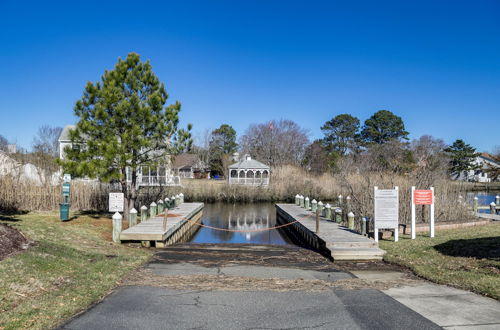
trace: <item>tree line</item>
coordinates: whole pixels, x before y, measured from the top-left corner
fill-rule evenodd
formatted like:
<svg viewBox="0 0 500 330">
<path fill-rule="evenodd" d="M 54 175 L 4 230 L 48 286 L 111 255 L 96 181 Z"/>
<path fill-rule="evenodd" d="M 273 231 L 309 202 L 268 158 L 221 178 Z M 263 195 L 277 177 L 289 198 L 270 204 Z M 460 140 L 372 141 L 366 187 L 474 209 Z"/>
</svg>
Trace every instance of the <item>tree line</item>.
<svg viewBox="0 0 500 330">
<path fill-rule="evenodd" d="M 234 128 L 226 123 L 205 135 L 205 142 L 196 146 L 194 150 L 208 163 L 212 172 L 217 175 L 225 175 L 229 164 L 234 161 L 231 156 L 238 151 L 241 156 L 248 153 L 253 157 L 273 167 L 285 165 L 300 166 L 315 174 L 351 170 L 359 172 L 388 172 L 400 174 L 408 174 L 413 173 L 421 179 L 425 176 L 427 181 L 433 181 L 437 176 L 443 177 L 447 173 L 457 179 L 463 171 L 473 170 L 479 167 L 473 162 L 479 154 L 474 147 L 459 139 L 448 145 L 441 139 L 426 135 L 410 141 L 409 134 L 401 117 L 388 110 L 379 110 L 361 124 L 360 119 L 350 114 L 340 114 L 327 121 L 320 128 L 324 137 L 313 141 L 309 141 L 309 132 L 291 120 L 274 120 L 264 123 L 250 125 L 238 139 Z M 490 169 L 492 176 L 498 176 L 498 170 Z"/>
</svg>

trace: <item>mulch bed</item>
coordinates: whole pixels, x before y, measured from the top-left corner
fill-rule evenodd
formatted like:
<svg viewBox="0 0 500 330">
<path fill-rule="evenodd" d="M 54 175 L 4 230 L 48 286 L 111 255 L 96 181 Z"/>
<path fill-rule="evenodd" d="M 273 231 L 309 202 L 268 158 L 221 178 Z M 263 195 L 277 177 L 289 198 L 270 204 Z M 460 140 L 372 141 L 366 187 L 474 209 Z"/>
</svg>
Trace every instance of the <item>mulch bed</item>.
<svg viewBox="0 0 500 330">
<path fill-rule="evenodd" d="M 20 252 L 24 251 L 30 247 L 34 243 L 28 240 L 21 232 L 14 228 L 6 224 L 0 224 L 0 261 L 10 256 Z"/>
</svg>

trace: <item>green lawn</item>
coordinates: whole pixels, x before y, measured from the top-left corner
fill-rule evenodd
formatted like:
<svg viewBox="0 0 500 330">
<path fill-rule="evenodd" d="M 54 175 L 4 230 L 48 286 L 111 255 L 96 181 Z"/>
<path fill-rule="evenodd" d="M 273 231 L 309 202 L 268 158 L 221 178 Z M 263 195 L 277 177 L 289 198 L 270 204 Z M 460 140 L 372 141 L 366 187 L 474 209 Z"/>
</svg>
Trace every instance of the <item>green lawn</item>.
<svg viewBox="0 0 500 330">
<path fill-rule="evenodd" d="M 0 329 L 12 329 L 23 328 L 46 329 L 57 325 L 64 320 L 87 307 L 107 294 L 123 276 L 146 261 L 152 253 L 148 250 L 124 246 L 111 242 L 111 219 L 95 216 L 81 215 L 68 222 L 61 223 L 55 214 L 30 213 L 26 215 L 0 216 L 0 222 L 7 223 L 23 232 L 28 238 L 36 241 L 36 245 L 25 252 L 0 261 Z"/>
<path fill-rule="evenodd" d="M 427 232 L 417 236 L 416 240 L 412 240 L 407 236 L 402 236 L 399 242 L 385 241 L 380 241 L 380 247 L 388 252 L 383 259 L 391 263 L 395 263 L 409 268 L 416 274 L 431 281 L 479 293 L 500 300 L 500 221 L 489 225 L 459 229 L 436 231 L 436 238 L 429 238 Z"/>
</svg>

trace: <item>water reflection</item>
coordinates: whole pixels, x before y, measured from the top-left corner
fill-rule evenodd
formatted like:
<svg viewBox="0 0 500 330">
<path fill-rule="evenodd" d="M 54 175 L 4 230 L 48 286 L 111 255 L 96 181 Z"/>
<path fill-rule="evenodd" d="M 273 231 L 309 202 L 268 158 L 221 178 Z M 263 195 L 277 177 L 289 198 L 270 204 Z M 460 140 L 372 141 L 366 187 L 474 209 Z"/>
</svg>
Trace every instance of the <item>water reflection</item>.
<svg viewBox="0 0 500 330">
<path fill-rule="evenodd" d="M 232 231 L 224 231 L 201 227 L 190 242 L 195 243 L 241 243 L 272 244 L 282 245 L 288 243 L 277 230 L 273 230 L 256 231 L 275 226 L 276 220 L 276 211 L 274 205 L 270 203 L 236 204 L 215 203 L 213 204 L 206 204 L 203 211 L 202 222 L 204 225 L 231 230 Z"/>
</svg>

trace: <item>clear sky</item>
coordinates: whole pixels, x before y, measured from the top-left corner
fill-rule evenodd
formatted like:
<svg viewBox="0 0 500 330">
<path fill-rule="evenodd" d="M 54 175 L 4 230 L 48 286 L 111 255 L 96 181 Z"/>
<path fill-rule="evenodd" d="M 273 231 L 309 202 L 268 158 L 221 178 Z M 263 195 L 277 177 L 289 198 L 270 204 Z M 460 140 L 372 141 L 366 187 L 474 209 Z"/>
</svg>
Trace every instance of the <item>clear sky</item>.
<svg viewBox="0 0 500 330">
<path fill-rule="evenodd" d="M 240 135 L 250 124 L 283 118 L 292 119 L 311 132 L 311 139 L 322 137 L 320 126 L 337 114 L 350 113 L 363 121 L 379 109 L 388 109 L 402 117 L 413 139 L 427 133 L 442 138 L 448 143 L 460 137 L 482 151 L 491 151 L 500 141 L 500 1 L 271 1 L 136 1 L 130 2 L 86 1 L 38 2 L 0 0 L 0 134 L 28 149 L 38 127 L 44 124 L 59 126 L 74 123 L 73 104 L 81 96 L 85 82 L 99 80 L 104 70 L 113 68 L 119 56 L 123 58 L 132 51 L 151 61 L 154 71 L 166 85 L 171 101 L 178 100 L 182 103 L 181 121 L 193 123 L 195 132 L 213 129 L 224 123 L 231 124 Z"/>
</svg>

